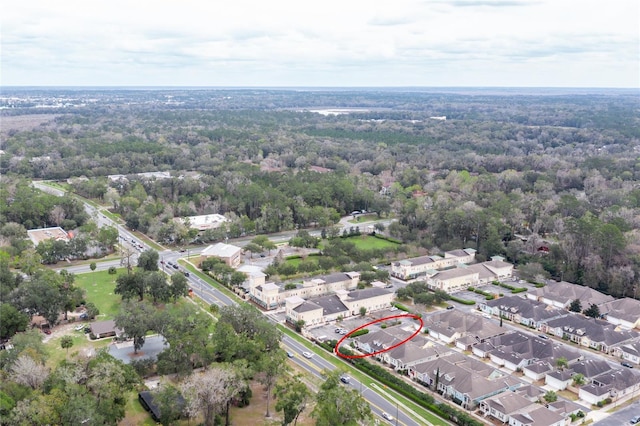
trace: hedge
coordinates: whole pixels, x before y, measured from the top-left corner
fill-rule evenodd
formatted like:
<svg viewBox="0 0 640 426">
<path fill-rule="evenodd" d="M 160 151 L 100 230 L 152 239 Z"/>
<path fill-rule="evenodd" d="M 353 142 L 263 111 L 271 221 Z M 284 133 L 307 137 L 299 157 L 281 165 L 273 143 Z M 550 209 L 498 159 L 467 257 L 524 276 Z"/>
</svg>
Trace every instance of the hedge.
<svg viewBox="0 0 640 426">
<path fill-rule="evenodd" d="M 476 302 L 472 300 L 470 300 L 459 298 L 454 296 L 450 296 L 450 300 L 466 305 L 474 305 Z"/>
<path fill-rule="evenodd" d="M 402 244 L 402 241 L 396 239 L 391 237 L 386 236 L 376 233 L 375 232 L 372 236 L 375 238 L 381 239 L 384 240 L 394 243 L 398 244 Z"/>
<path fill-rule="evenodd" d="M 361 329 L 357 331 L 352 333 L 350 336 L 351 337 L 356 337 L 368 334 L 369 332 L 369 330 L 365 328 L 366 329 Z"/>
<path fill-rule="evenodd" d="M 393 303 L 393 306 L 400 310 L 407 312 L 411 312 L 411 310 L 405 306 L 399 303 Z"/>
</svg>

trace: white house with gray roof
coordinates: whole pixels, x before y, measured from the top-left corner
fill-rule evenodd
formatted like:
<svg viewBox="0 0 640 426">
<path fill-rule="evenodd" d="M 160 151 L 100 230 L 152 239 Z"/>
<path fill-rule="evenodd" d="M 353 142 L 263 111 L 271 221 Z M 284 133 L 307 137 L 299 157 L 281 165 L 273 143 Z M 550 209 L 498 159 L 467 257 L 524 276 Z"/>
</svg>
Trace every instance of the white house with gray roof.
<svg viewBox="0 0 640 426">
<path fill-rule="evenodd" d="M 424 279 L 427 275 L 427 271 L 454 267 L 460 264 L 468 264 L 474 261 L 476 250 L 468 248 L 450 251 L 444 253 L 444 257 L 436 255 L 423 256 L 414 258 L 406 259 L 392 263 L 391 268 L 391 276 L 407 281 L 419 279 Z"/>
<path fill-rule="evenodd" d="M 581 345 L 607 353 L 611 352 L 613 347 L 632 341 L 640 336 L 636 331 L 620 330 L 614 325 L 606 321 L 587 317 L 580 314 L 572 314 L 551 320 L 541 326 L 540 330 L 554 335 L 560 338 L 565 338 Z"/>
<path fill-rule="evenodd" d="M 622 327 L 629 330 L 637 328 L 640 328 L 640 300 L 629 298 L 623 298 L 607 302 L 599 306 L 600 313 L 604 318 L 611 323 Z"/>
<path fill-rule="evenodd" d="M 613 349 L 613 355 L 621 358 L 626 361 L 636 364 L 640 364 L 640 339 L 635 341 L 631 342 L 618 346 Z"/>
<path fill-rule="evenodd" d="M 587 308 L 592 304 L 598 306 L 615 299 L 611 296 L 605 295 L 595 290 L 588 287 L 563 281 L 560 282 L 552 281 L 550 283 L 541 288 L 532 289 L 526 293 L 526 297 L 532 300 L 537 300 L 549 305 L 559 308 L 568 309 L 572 301 L 580 299 L 583 310 Z"/>
<path fill-rule="evenodd" d="M 567 315 L 566 310 L 547 305 L 539 301 L 526 299 L 526 298 L 514 295 L 502 297 L 501 298 L 483 302 L 479 304 L 479 310 L 499 317 L 503 317 L 512 321 L 529 327 L 533 327 L 539 329 L 542 324 L 552 319 Z"/>
</svg>

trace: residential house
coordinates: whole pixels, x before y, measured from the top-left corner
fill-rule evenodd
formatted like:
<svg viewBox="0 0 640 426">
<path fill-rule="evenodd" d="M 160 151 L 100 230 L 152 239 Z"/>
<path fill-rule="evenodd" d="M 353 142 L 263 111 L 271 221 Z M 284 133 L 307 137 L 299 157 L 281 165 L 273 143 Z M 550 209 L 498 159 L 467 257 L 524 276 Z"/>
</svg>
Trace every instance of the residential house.
<svg viewBox="0 0 640 426">
<path fill-rule="evenodd" d="M 216 257 L 222 260 L 229 266 L 235 268 L 239 266 L 241 261 L 242 248 L 235 246 L 223 243 L 219 243 L 212 245 L 210 245 L 204 249 L 201 253 L 201 257 Z"/>
<path fill-rule="evenodd" d="M 552 363 L 546 360 L 545 360 L 532 363 L 522 368 L 524 375 L 532 380 L 537 381 L 543 380 L 547 374 L 554 371 L 554 367 Z"/>
<path fill-rule="evenodd" d="M 640 341 L 636 340 L 613 348 L 613 355 L 621 358 L 626 361 L 636 364 L 640 364 Z"/>
<path fill-rule="evenodd" d="M 549 333 L 561 338 L 570 340 L 583 346 L 592 348 L 607 353 L 611 352 L 613 347 L 628 342 L 640 336 L 636 331 L 620 330 L 614 325 L 606 321 L 587 317 L 580 314 L 570 314 L 564 317 L 553 319 L 541 325 L 540 330 L 546 333 Z"/>
<path fill-rule="evenodd" d="M 545 374 L 545 384 L 557 390 L 563 390 L 572 384 L 574 375 L 577 374 L 581 374 L 588 381 L 597 376 L 611 370 L 611 366 L 606 361 L 598 359 L 585 359 L 571 364 L 565 369 L 561 369 Z"/>
<path fill-rule="evenodd" d="M 530 406 L 531 410 L 529 411 L 524 410 L 511 416 L 510 417 L 510 426 L 565 426 L 565 417 L 543 406 L 537 406 Z"/>
<path fill-rule="evenodd" d="M 629 298 L 623 298 L 604 303 L 598 307 L 601 315 L 608 321 L 623 328 L 631 330 L 631 329 L 640 328 L 640 300 Z"/>
<path fill-rule="evenodd" d="M 447 310 L 438 312 L 423 319 L 426 328 L 431 336 L 447 344 L 454 343 L 459 339 L 465 336 L 471 336 L 475 339 L 476 343 L 480 343 L 492 337 L 506 333 L 508 330 L 487 319 L 480 318 L 476 315 L 456 310 Z"/>
<path fill-rule="evenodd" d="M 473 262 L 476 251 L 473 249 L 462 249 L 445 252 L 444 257 L 435 255 L 418 257 L 407 259 L 392 263 L 391 276 L 407 281 L 425 278 L 428 270 L 436 270 L 453 267 L 459 264 L 467 264 Z"/>
<path fill-rule="evenodd" d="M 436 344 L 432 344 L 428 346 L 422 346 L 412 341 L 410 341 L 380 355 L 381 359 L 386 363 L 390 365 L 397 370 L 405 370 L 409 367 L 420 363 L 430 361 L 444 355 L 451 353 L 451 349 L 445 346 Z"/>
<path fill-rule="evenodd" d="M 517 414 L 523 409 L 530 406 L 535 403 L 513 391 L 506 391 L 499 394 L 486 398 L 480 402 L 480 410 L 484 416 L 490 416 L 504 423 L 509 423 L 511 416 Z"/>
<path fill-rule="evenodd" d="M 549 320 L 563 316 L 567 314 L 565 310 L 551 306 L 539 301 L 526 299 L 526 298 L 514 295 L 510 295 L 501 298 L 480 303 L 479 308 L 482 311 L 493 315 L 500 316 L 520 324 L 537 329 L 544 323 Z"/>
<path fill-rule="evenodd" d="M 503 366 L 513 371 L 519 370 L 529 365 L 539 361 L 543 361 L 554 362 L 555 359 L 564 358 L 571 362 L 582 359 L 580 352 L 565 345 L 548 340 L 536 338 L 532 338 L 525 341 L 508 346 L 500 347 L 490 352 L 489 357 L 491 361 L 498 365 Z"/>
<path fill-rule="evenodd" d="M 625 368 L 609 370 L 597 376 L 592 379 L 590 384 L 581 387 L 578 394 L 581 399 L 592 404 L 595 404 L 608 398 L 615 400 L 630 394 L 636 393 L 640 388 L 640 373 Z"/>
<path fill-rule="evenodd" d="M 472 265 L 460 264 L 455 268 L 439 271 L 435 271 L 427 272 L 427 283 L 429 287 L 434 290 L 439 290 L 447 292 L 453 292 L 461 290 L 471 286 L 485 285 L 495 280 L 501 280 L 512 276 L 513 270 L 513 265 L 503 261 L 503 257 L 495 256 L 490 261 Z"/>
<path fill-rule="evenodd" d="M 107 337 L 111 337 L 120 336 L 123 332 L 122 330 L 116 327 L 114 320 L 108 320 L 104 321 L 100 321 L 94 322 L 90 324 L 91 333 L 97 337 L 98 339 Z"/>
<path fill-rule="evenodd" d="M 549 305 L 559 308 L 568 309 L 572 301 L 580 299 L 582 308 L 586 310 L 591 304 L 600 305 L 615 299 L 612 297 L 601 293 L 588 287 L 563 281 L 560 282 L 552 281 L 550 283 L 541 288 L 537 288 L 526 293 L 526 297 L 532 300 L 537 300 Z"/>
</svg>

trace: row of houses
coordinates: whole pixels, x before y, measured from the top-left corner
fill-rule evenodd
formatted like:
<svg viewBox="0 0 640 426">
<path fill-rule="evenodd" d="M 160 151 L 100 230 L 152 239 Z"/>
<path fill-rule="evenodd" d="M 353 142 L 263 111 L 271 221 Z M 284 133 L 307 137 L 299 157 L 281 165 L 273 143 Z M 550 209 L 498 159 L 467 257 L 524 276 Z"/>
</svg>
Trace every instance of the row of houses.
<svg viewBox="0 0 640 426">
<path fill-rule="evenodd" d="M 496 256 L 492 257 L 491 261 L 473 264 L 475 257 L 475 249 L 462 249 L 445 252 L 444 257 L 435 255 L 406 259 L 391 264 L 391 275 L 402 280 L 411 281 L 420 279 L 425 281 L 430 289 L 448 292 L 454 292 L 462 290 L 470 286 L 484 285 L 496 280 L 503 280 L 513 276 L 513 265 L 504 261 L 504 257 Z"/>
<path fill-rule="evenodd" d="M 370 288 L 352 291 L 341 289 L 327 296 L 316 297 L 306 300 L 296 295 L 285 298 L 285 304 L 286 320 L 292 324 L 303 322 L 306 327 L 314 327 L 338 320 L 340 318 L 347 318 L 361 314 L 361 310 L 366 313 L 391 307 L 395 293 L 381 288 Z"/>
<path fill-rule="evenodd" d="M 457 311 L 445 311 L 427 317 L 424 321 L 430 335 L 444 343 L 453 344 L 460 349 L 469 350 L 480 359 L 488 359 L 493 365 L 514 372 L 518 371 L 533 381 L 544 381 L 546 385 L 557 390 L 567 389 L 575 374 L 582 374 L 588 382 L 575 391 L 582 400 L 595 404 L 608 398 L 618 398 L 640 390 L 640 375 L 633 370 L 623 367 L 612 368 L 608 361 L 593 359 L 585 359 L 582 352 L 578 349 L 549 339 L 544 335 L 534 337 L 518 331 L 512 331 L 495 324 L 491 326 L 492 321 L 480 319 L 475 315 Z M 565 333 L 582 337 L 576 343 L 621 356 L 628 353 L 628 358 L 637 361 L 637 356 L 640 349 L 640 337 L 638 333 L 626 330 L 615 330 L 613 325 L 604 321 L 586 318 L 578 314 L 567 314 L 545 323 L 542 330 L 566 339 L 558 329 Z M 416 380 L 430 385 L 434 379 L 422 366 L 418 364 L 410 367 Z M 587 342 L 617 340 L 617 346 L 607 347 L 585 343 L 584 338 Z M 462 402 L 475 404 L 478 396 L 471 393 L 463 397 Z M 596 332 L 584 325 L 594 323 L 603 328 Z M 569 367 L 557 366 L 557 359 L 564 359 Z M 486 303 L 491 304 L 505 301 L 500 299 Z M 572 324 L 572 320 L 581 321 Z"/>
</svg>

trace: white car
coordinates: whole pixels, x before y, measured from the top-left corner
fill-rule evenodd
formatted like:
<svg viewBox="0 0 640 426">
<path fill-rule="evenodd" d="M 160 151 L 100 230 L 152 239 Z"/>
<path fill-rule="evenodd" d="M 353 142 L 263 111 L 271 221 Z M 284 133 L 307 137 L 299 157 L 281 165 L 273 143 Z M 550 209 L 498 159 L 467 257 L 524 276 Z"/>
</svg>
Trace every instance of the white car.
<svg viewBox="0 0 640 426">
<path fill-rule="evenodd" d="M 394 420 L 393 416 L 392 416 L 389 414 L 385 412 L 382 412 L 382 417 L 387 420 L 389 421 L 393 421 Z"/>
<path fill-rule="evenodd" d="M 305 352 L 302 353 L 302 354 L 304 357 L 309 359 L 313 357 L 313 353 L 305 351 Z"/>
</svg>

